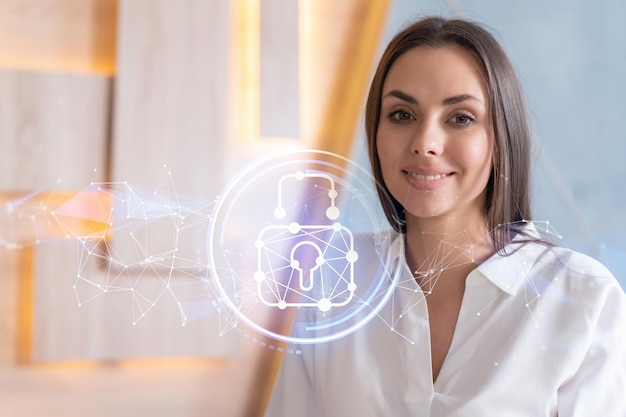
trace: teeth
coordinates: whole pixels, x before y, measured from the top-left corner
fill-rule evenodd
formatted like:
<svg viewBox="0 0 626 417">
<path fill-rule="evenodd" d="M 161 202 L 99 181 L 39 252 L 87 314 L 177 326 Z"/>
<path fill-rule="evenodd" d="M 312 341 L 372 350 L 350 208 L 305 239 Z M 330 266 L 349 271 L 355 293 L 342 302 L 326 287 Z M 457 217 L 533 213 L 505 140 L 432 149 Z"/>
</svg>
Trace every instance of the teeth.
<svg viewBox="0 0 626 417">
<path fill-rule="evenodd" d="M 407 174 L 412 177 L 419 180 L 426 181 L 435 181 L 445 177 L 449 175 L 447 174 L 426 175 L 422 175 L 407 171 L 406 172 Z"/>
</svg>

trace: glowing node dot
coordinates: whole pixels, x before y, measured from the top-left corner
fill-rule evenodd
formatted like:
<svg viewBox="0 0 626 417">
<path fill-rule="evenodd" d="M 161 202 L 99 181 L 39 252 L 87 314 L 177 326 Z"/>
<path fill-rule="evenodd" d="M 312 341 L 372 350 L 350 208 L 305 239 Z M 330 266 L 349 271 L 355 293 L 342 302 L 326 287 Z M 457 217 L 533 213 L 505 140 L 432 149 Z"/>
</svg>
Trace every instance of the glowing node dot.
<svg viewBox="0 0 626 417">
<path fill-rule="evenodd" d="M 499 366 L 499 362 L 494 362 L 494 366 Z"/>
<path fill-rule="evenodd" d="M 299 232 L 300 231 L 300 227 L 299 223 L 295 222 L 293 222 L 288 225 L 288 231 L 293 234 L 295 234 Z"/>
<path fill-rule="evenodd" d="M 317 266 L 321 266 L 325 264 L 326 261 L 325 260 L 323 256 L 318 256 L 316 259 L 316 264 Z"/>
<path fill-rule="evenodd" d="M 329 198 L 333 199 L 337 197 L 337 191 L 333 189 L 334 190 L 330 190 L 328 193 Z"/>
<path fill-rule="evenodd" d="M 277 305 L 279 309 L 284 310 L 286 307 L 286 302 L 284 300 L 280 300 L 277 304 Z"/>
<path fill-rule="evenodd" d="M 318 307 L 320 311 L 325 312 L 329 311 L 332 305 L 330 300 L 327 298 L 321 298 L 318 302 Z"/>
<path fill-rule="evenodd" d="M 358 257 L 358 253 L 356 251 L 352 250 L 351 250 L 346 253 L 346 259 L 349 263 L 353 263 L 357 261 Z"/>
<path fill-rule="evenodd" d="M 278 207 L 276 208 L 275 208 L 273 213 L 275 218 L 278 219 L 283 219 L 286 215 L 286 210 L 282 207 Z"/>
<path fill-rule="evenodd" d="M 291 268 L 295 269 L 299 269 L 300 265 L 299 261 L 294 259 L 290 261 L 290 264 Z"/>
<path fill-rule="evenodd" d="M 338 218 L 340 214 L 340 212 L 339 208 L 335 206 L 330 206 L 326 211 L 326 215 L 328 219 L 334 220 Z"/>
<path fill-rule="evenodd" d="M 354 282 L 350 282 L 347 287 L 348 291 L 353 292 L 355 291 L 357 286 L 356 285 Z"/>
<path fill-rule="evenodd" d="M 298 171 L 297 173 L 296 171 L 295 178 L 298 180 L 302 180 L 304 177 L 304 172 L 302 171 Z"/>
<path fill-rule="evenodd" d="M 254 276 L 255 281 L 259 282 L 263 282 L 264 281 L 266 277 L 264 272 L 260 271 L 256 271 L 253 276 Z"/>
<path fill-rule="evenodd" d="M 341 227 L 342 227 L 340 223 L 334 223 L 332 226 L 333 231 L 337 232 L 341 231 Z"/>
</svg>

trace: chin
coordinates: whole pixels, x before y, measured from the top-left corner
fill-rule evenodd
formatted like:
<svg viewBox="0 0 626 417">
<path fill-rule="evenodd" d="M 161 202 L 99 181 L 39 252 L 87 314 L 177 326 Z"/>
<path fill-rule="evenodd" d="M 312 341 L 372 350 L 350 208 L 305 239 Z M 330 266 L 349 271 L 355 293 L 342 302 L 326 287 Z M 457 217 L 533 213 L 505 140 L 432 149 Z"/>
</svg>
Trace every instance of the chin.
<svg viewBox="0 0 626 417">
<path fill-rule="evenodd" d="M 433 219 L 444 220 L 453 216 L 446 210 L 428 209 L 414 209 L 409 211 L 405 209 L 407 214 L 414 218 L 422 220 Z"/>
</svg>

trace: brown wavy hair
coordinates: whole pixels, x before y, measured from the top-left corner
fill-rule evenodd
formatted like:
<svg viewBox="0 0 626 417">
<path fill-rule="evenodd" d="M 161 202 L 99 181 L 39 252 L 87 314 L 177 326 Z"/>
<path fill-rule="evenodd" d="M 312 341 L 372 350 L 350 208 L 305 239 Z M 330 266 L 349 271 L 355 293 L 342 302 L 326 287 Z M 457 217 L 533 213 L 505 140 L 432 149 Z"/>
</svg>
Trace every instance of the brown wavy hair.
<svg viewBox="0 0 626 417">
<path fill-rule="evenodd" d="M 435 17 L 427 17 L 411 24 L 395 36 L 384 51 L 372 81 L 366 105 L 365 122 L 369 157 L 374 177 L 380 185 L 377 189 L 383 209 L 393 228 L 399 232 L 405 232 L 405 218 L 403 206 L 392 196 L 384 183 L 376 145 L 381 109 L 381 97 L 384 82 L 391 67 L 402 54 L 415 47 L 426 46 L 435 48 L 453 45 L 462 48 L 474 57 L 480 68 L 487 88 L 489 120 L 495 138 L 492 170 L 487 186 L 485 210 L 484 215 L 486 226 L 491 233 L 495 249 L 499 252 L 521 228 L 527 219 L 531 219 L 530 198 L 530 160 L 531 138 L 526 105 L 522 88 L 512 64 L 503 48 L 489 32 L 478 24 L 466 20 Z"/>
</svg>

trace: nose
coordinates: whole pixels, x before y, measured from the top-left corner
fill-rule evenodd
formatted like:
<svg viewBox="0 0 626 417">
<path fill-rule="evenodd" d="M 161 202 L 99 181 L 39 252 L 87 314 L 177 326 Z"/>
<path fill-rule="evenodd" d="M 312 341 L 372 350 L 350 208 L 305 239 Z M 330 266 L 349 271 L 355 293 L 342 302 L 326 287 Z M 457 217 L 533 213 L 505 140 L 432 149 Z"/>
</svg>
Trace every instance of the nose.
<svg viewBox="0 0 626 417">
<path fill-rule="evenodd" d="M 423 120 L 417 127 L 410 144 L 410 149 L 411 153 L 418 154 L 424 156 L 437 156 L 442 154 L 444 147 L 444 133 L 442 127 L 439 126 L 436 121 Z"/>
</svg>

